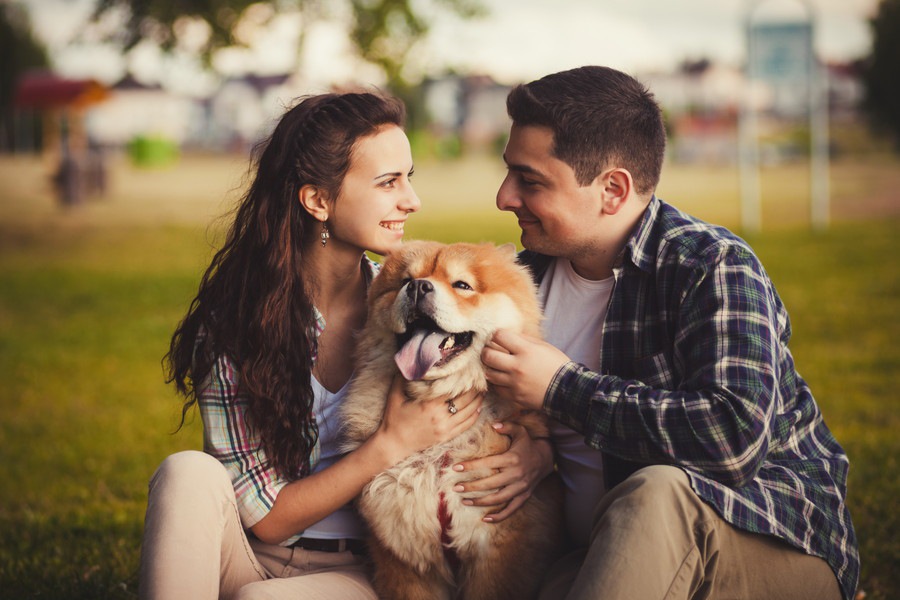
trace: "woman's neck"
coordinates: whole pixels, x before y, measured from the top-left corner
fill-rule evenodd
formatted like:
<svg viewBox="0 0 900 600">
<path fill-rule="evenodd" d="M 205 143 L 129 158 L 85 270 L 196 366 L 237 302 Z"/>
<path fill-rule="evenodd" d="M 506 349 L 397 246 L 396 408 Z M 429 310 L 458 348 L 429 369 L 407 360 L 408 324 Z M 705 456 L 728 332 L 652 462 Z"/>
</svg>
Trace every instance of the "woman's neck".
<svg viewBox="0 0 900 600">
<path fill-rule="evenodd" d="M 345 307 L 348 303 L 357 305 L 364 302 L 366 291 L 366 282 L 361 266 L 362 254 L 356 249 L 342 248 L 335 244 L 331 247 L 323 247 L 317 243 L 307 249 L 306 256 L 303 266 L 303 276 L 313 302 L 326 319 L 333 307 Z"/>
</svg>

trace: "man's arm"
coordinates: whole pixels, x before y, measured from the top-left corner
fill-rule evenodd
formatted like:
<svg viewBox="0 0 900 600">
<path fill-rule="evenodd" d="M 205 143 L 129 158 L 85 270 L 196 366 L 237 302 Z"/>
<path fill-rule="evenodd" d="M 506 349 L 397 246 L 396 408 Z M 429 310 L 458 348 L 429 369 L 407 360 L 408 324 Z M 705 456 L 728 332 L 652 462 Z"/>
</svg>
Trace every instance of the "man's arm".
<svg viewBox="0 0 900 600">
<path fill-rule="evenodd" d="M 647 357 L 642 379 L 673 382 L 669 389 L 649 385 L 639 380 L 599 374 L 553 353 L 546 344 L 507 332 L 494 336 L 495 347 L 487 349 L 483 356 L 491 383 L 521 406 L 540 407 L 554 418 L 585 435 L 586 441 L 593 447 L 634 462 L 673 464 L 686 467 L 736 488 L 753 478 L 766 454 L 778 395 L 778 310 L 768 280 L 755 258 L 748 252 L 732 246 L 709 270 L 696 273 L 673 318 L 678 320 L 671 361 L 676 372 L 668 372 L 667 359 Z M 545 382 L 548 369 L 555 369 L 549 381 Z"/>
</svg>

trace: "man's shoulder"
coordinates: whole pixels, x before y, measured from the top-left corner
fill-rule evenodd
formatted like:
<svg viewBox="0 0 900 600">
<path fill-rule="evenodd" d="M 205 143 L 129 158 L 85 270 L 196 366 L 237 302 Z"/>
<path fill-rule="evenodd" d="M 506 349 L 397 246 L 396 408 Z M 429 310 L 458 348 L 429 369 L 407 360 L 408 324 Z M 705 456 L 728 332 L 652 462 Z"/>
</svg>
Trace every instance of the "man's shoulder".
<svg viewBox="0 0 900 600">
<path fill-rule="evenodd" d="M 686 260 L 705 260 L 721 256 L 725 253 L 753 253 L 748 243 L 726 227 L 710 223 L 686 213 L 671 205 L 661 201 L 654 228 L 655 235 L 650 237 L 655 238 L 655 254 L 664 253 L 676 253 Z"/>
</svg>

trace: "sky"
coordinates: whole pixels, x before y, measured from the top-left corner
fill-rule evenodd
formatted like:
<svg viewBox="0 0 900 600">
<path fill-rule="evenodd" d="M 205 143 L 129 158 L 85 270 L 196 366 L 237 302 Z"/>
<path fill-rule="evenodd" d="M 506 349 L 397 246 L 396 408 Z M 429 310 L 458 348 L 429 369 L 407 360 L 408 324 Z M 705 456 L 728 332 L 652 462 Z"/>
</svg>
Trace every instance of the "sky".
<svg viewBox="0 0 900 600">
<path fill-rule="evenodd" d="M 684 60 L 705 58 L 739 67 L 745 57 L 744 24 L 748 17 L 754 20 L 805 19 L 810 8 L 814 15 L 816 53 L 826 61 L 851 60 L 867 54 L 871 43 L 868 19 L 874 14 L 879 0 L 555 0 L 481 0 L 490 13 L 481 19 L 465 22 L 445 13 L 435 20 L 428 40 L 409 57 L 409 75 L 436 75 L 450 67 L 462 72 L 487 74 L 504 83 L 530 80 L 551 72 L 587 64 L 602 64 L 633 73 L 670 70 Z M 90 14 L 93 0 L 22 0 L 30 10 L 37 35 L 50 46 L 57 70 L 71 77 L 93 77 L 110 84 L 122 76 L 128 67 L 143 81 L 157 80 L 182 92 L 214 85 L 214 81 L 199 74 L 194 60 L 187 54 L 164 61 L 153 48 L 142 48 L 127 61 L 113 48 L 96 44 L 70 44 Z M 297 31 L 304 25 L 298 15 L 279 16 L 251 50 L 222 53 L 214 63 L 225 73 L 257 72 L 262 74 L 284 72 L 301 56 L 302 67 L 312 80 L 326 84 L 356 80 L 379 85 L 379 72 L 356 61 L 342 27 L 336 20 L 318 22 L 307 27 L 302 54 L 298 52 Z"/>
</svg>

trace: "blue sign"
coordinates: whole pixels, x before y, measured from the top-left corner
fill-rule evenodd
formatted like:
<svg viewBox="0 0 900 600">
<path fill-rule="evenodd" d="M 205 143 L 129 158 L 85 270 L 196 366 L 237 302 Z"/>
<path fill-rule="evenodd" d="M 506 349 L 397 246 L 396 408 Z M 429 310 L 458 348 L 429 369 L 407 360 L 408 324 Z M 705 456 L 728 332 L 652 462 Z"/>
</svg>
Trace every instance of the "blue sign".
<svg viewBox="0 0 900 600">
<path fill-rule="evenodd" d="M 750 25 L 750 50 L 749 54 L 751 78 L 764 80 L 775 83 L 798 82 L 805 81 L 809 78 L 813 65 L 813 28 L 810 22 L 792 22 L 788 23 L 759 23 Z"/>
</svg>

